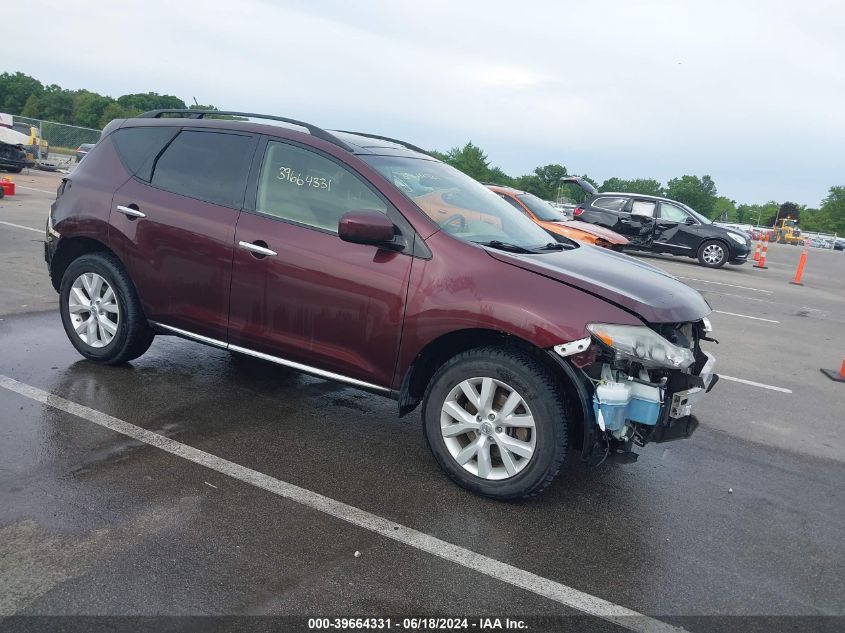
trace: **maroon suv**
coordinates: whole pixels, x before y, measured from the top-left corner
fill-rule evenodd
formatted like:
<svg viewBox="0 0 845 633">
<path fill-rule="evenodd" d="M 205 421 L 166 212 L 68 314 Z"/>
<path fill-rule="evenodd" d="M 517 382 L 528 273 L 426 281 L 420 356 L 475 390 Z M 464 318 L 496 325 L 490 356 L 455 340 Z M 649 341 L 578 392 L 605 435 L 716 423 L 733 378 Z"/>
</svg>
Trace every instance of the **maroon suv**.
<svg viewBox="0 0 845 633">
<path fill-rule="evenodd" d="M 692 412 L 697 400 L 715 384 L 713 357 L 699 348 L 708 337 L 710 308 L 699 293 L 658 269 L 623 255 L 568 241 L 558 242 L 487 188 L 408 143 L 366 134 L 332 132 L 282 117 L 188 111 L 158 111 L 111 123 L 86 159 L 61 183 L 48 220 L 45 254 L 67 336 L 84 357 L 105 364 L 123 363 L 144 354 L 157 334 L 176 335 L 365 389 L 398 400 L 400 416 L 422 403 L 423 432 L 436 459 L 452 480 L 473 491 L 502 500 L 541 492 L 575 450 L 591 465 L 609 458 L 632 461 L 631 446 L 689 436 L 698 424 Z"/>
</svg>

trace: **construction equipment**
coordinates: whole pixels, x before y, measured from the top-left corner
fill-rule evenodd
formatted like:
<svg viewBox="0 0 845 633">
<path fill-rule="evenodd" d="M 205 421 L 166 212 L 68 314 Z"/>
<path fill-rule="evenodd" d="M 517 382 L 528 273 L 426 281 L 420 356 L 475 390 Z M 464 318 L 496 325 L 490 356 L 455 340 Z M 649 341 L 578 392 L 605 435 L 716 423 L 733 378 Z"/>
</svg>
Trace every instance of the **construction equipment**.
<svg viewBox="0 0 845 633">
<path fill-rule="evenodd" d="M 797 219 L 791 218 L 784 218 L 776 221 L 772 234 L 772 241 L 783 244 L 802 245 L 803 241 Z"/>
</svg>

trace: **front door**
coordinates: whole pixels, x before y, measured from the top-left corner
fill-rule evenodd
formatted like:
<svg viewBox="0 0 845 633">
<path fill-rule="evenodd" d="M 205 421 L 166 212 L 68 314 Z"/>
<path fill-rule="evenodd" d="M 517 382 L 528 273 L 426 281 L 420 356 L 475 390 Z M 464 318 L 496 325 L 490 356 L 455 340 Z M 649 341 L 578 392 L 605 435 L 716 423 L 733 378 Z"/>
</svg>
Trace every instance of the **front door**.
<svg viewBox="0 0 845 633">
<path fill-rule="evenodd" d="M 653 245 L 654 249 L 670 253 L 689 255 L 694 252 L 701 239 L 695 234 L 695 229 L 699 224 L 684 209 L 677 205 L 661 200 L 659 207 L 659 217 L 656 221 L 655 226 Z M 692 220 L 695 224 L 686 224 Z"/>
<path fill-rule="evenodd" d="M 410 252 L 414 237 L 406 223 L 404 235 L 410 245 L 406 253 L 381 250 L 373 246 L 348 243 L 339 239 L 337 229 L 340 217 L 351 210 L 372 209 L 386 214 L 402 227 L 403 221 L 389 203 L 358 175 L 335 158 L 295 144 L 272 140 L 266 143 L 263 161 L 255 184 L 253 210 L 241 212 L 236 232 L 230 312 L 229 341 L 233 346 L 311 368 L 381 387 L 390 386 L 398 352 L 412 258 Z"/>
<path fill-rule="evenodd" d="M 224 342 L 227 328 L 234 232 L 244 195 L 249 164 L 254 154 L 257 138 L 251 135 L 204 130 L 182 130 L 154 162 L 147 165 L 115 192 L 110 220 L 109 243 L 124 264 L 136 287 L 147 318 L 165 325 Z"/>
</svg>

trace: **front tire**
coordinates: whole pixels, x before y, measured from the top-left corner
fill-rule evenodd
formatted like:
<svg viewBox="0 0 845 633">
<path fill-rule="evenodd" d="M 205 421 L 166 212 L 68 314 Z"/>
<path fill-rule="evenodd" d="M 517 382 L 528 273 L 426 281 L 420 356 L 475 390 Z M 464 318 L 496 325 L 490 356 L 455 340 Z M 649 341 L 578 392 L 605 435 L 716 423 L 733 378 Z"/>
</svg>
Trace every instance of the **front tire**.
<svg viewBox="0 0 845 633">
<path fill-rule="evenodd" d="M 701 265 L 710 268 L 719 268 L 725 265 L 728 259 L 728 251 L 727 247 L 723 242 L 716 240 L 710 240 L 703 243 L 700 248 L 698 254 L 698 259 Z"/>
<path fill-rule="evenodd" d="M 83 255 L 72 262 L 64 272 L 60 288 L 60 313 L 66 334 L 79 353 L 89 360 L 104 364 L 117 364 L 130 361 L 142 355 L 151 345 L 154 335 L 143 312 L 133 284 L 118 259 L 112 254 L 99 252 Z"/>
<path fill-rule="evenodd" d="M 499 347 L 484 347 L 463 352 L 447 362 L 436 372 L 427 389 L 422 412 L 426 440 L 437 462 L 450 478 L 459 485 L 477 494 L 501 500 L 520 499 L 538 494 L 551 483 L 566 460 L 569 434 L 569 423 L 562 389 L 556 376 L 527 352 Z"/>
</svg>

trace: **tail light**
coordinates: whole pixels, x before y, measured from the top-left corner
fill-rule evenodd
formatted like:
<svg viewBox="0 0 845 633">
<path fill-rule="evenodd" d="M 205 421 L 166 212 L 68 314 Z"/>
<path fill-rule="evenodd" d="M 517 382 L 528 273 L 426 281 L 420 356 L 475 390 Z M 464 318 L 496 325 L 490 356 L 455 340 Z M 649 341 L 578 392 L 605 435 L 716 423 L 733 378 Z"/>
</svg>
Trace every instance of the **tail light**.
<svg viewBox="0 0 845 633">
<path fill-rule="evenodd" d="M 584 209 L 582 207 L 578 206 L 573 211 L 573 216 L 576 217 L 580 216 L 584 213 Z"/>
</svg>

